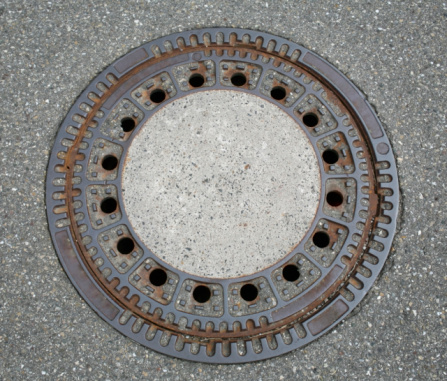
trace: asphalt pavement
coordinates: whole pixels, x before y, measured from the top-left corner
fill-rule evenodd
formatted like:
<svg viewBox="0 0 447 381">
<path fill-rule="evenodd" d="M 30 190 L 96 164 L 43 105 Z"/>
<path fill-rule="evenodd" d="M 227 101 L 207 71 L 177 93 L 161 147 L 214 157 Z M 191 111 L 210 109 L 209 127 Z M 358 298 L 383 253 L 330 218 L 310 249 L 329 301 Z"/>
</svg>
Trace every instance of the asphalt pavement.
<svg viewBox="0 0 447 381">
<path fill-rule="evenodd" d="M 0 376 L 2 380 L 252 380 L 290 380 L 294 379 L 339 380 L 447 380 L 447 277 L 446 273 L 447 177 L 447 3 L 440 1 L 200 1 L 44 1 L 2 0 L 0 6 Z M 98 317 L 79 296 L 60 265 L 49 235 L 44 202 L 46 167 L 58 127 L 79 94 L 105 67 L 133 48 L 158 37 L 190 29 L 214 26 L 237 27 L 268 32 L 291 40 L 313 50 L 336 66 L 364 92 L 375 109 L 390 138 L 397 161 L 402 200 L 399 227 L 386 268 L 360 307 L 333 331 L 304 348 L 270 360 L 242 365 L 208 365 L 180 360 L 156 353 L 123 336 Z"/>
</svg>

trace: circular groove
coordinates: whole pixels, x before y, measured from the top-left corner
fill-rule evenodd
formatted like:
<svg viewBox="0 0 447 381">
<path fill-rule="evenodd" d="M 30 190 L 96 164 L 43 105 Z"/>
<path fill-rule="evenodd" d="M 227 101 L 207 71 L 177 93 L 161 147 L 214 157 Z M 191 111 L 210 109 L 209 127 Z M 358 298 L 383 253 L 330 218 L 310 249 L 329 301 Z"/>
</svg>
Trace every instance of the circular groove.
<svg viewBox="0 0 447 381">
<path fill-rule="evenodd" d="M 343 89 L 355 87 L 331 65 L 303 47 L 286 40 L 260 32 L 226 29 L 209 29 L 181 33 L 146 44 L 145 51 L 123 57 L 95 79 L 70 112 L 74 118 L 63 122 L 57 136 L 47 172 L 46 199 L 49 224 L 56 250 L 72 282 L 85 295 L 85 276 L 95 281 L 94 292 L 101 296 L 85 299 L 112 326 L 145 346 L 172 356 L 213 363 L 237 363 L 266 359 L 305 345 L 327 332 L 356 307 L 380 273 L 392 244 L 398 211 L 399 191 L 395 161 L 383 128 L 360 92 L 343 93 Z M 122 206 L 121 167 L 125 166 L 126 153 L 134 138 L 154 110 L 182 97 L 187 97 L 191 88 L 197 93 L 204 90 L 228 90 L 228 85 L 269 100 L 286 111 L 307 134 L 317 155 L 321 157 L 322 195 L 313 225 L 300 242 L 282 260 L 268 268 L 246 277 L 222 279 L 195 277 L 166 263 L 140 242 Z M 279 340 L 275 346 L 257 344 L 278 335 L 295 337 L 289 345 Z M 309 290 L 325 290 L 297 311 L 293 307 L 309 297 Z M 190 67 L 200 72 L 207 84 L 192 79 Z M 132 327 L 137 318 L 142 320 L 144 332 L 135 333 Z M 68 132 L 74 122 L 79 124 L 78 140 Z M 244 75 L 246 83 L 239 85 L 231 79 L 236 73 Z M 108 197 L 117 201 L 115 209 L 101 205 Z M 164 42 L 170 42 L 174 50 L 164 53 Z M 304 78 L 319 85 L 315 87 L 303 82 Z M 349 252 L 351 259 L 348 263 L 341 258 Z M 140 78 L 127 88 L 131 78 Z M 138 77 L 145 70 L 152 75 Z M 68 148 L 65 144 L 67 140 L 75 142 Z M 285 52 L 278 51 L 283 45 L 288 47 Z M 145 52 L 158 52 L 155 58 Z M 134 57 L 146 57 L 138 63 Z M 165 333 L 171 338 L 166 345 Z M 205 44 L 205 33 L 211 35 Z M 256 250 L 250 253 L 256 261 Z M 367 272 L 369 277 L 355 275 Z M 174 69 L 183 69 L 178 75 Z"/>
</svg>

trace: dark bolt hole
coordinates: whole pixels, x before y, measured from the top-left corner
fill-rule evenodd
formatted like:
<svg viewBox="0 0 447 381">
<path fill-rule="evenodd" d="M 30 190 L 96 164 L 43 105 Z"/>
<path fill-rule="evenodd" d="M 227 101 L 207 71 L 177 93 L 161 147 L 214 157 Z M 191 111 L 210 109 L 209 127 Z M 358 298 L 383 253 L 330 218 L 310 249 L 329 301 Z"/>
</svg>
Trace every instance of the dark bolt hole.
<svg viewBox="0 0 447 381">
<path fill-rule="evenodd" d="M 340 206 L 343 202 L 343 197 L 341 193 L 336 191 L 332 191 L 327 194 L 326 199 L 328 204 L 335 207 L 338 206 Z"/>
<path fill-rule="evenodd" d="M 129 117 L 126 117 L 121 120 L 121 126 L 124 132 L 129 132 L 133 130 L 135 128 L 136 124 L 134 119 Z"/>
<path fill-rule="evenodd" d="M 324 161 L 328 164 L 333 164 L 337 162 L 339 158 L 337 151 L 330 149 L 324 151 L 322 156 Z"/>
<path fill-rule="evenodd" d="M 299 278 L 300 274 L 297 266 L 292 264 L 289 264 L 283 268 L 283 276 L 285 280 L 292 282 L 296 281 Z"/>
<path fill-rule="evenodd" d="M 109 155 L 105 157 L 104 158 L 101 164 L 104 169 L 110 171 L 115 169 L 118 165 L 118 160 L 115 156 Z"/>
<path fill-rule="evenodd" d="M 189 84 L 193 87 L 197 88 L 202 86 L 205 82 L 205 81 L 204 77 L 200 74 L 193 74 L 189 79 Z"/>
<path fill-rule="evenodd" d="M 240 73 L 235 73 L 237 74 L 233 74 L 231 78 L 231 83 L 235 86 L 243 86 L 247 81 L 246 77 L 244 74 Z"/>
<path fill-rule="evenodd" d="M 211 292 L 208 286 L 200 285 L 196 287 L 195 288 L 193 292 L 193 297 L 196 301 L 200 303 L 204 303 L 208 301 L 211 297 Z"/>
<path fill-rule="evenodd" d="M 103 212 L 109 214 L 115 211 L 117 207 L 117 202 L 114 198 L 110 197 L 108 198 L 106 198 L 101 202 L 100 207 L 102 211 Z"/>
<path fill-rule="evenodd" d="M 257 287 L 252 284 L 247 284 L 243 286 L 242 286 L 240 290 L 240 294 L 241 296 L 244 300 L 249 302 L 252 301 L 256 299 L 258 295 L 258 291 Z"/>
<path fill-rule="evenodd" d="M 328 234 L 324 232 L 318 232 L 314 234 L 313 238 L 313 242 L 316 246 L 320 248 L 324 248 L 328 246 L 330 242 L 330 239 Z"/>
<path fill-rule="evenodd" d="M 160 103 L 164 101 L 166 97 L 166 95 L 164 91 L 160 89 L 157 89 L 153 91 L 152 92 L 150 95 L 150 100 L 154 103 Z"/>
<path fill-rule="evenodd" d="M 319 119 L 318 116 L 312 113 L 308 113 L 303 116 L 303 123 L 308 127 L 314 127 L 319 123 Z"/>
<path fill-rule="evenodd" d="M 122 254 L 128 254 L 132 252 L 135 246 L 134 242 L 131 238 L 125 237 L 123 238 L 122 238 L 118 241 L 117 246 L 118 251 Z"/>
<path fill-rule="evenodd" d="M 283 87 L 279 86 L 272 88 L 270 95 L 271 93 L 272 98 L 273 98 L 277 100 L 281 100 L 285 98 L 286 96 L 286 91 Z"/>
<path fill-rule="evenodd" d="M 156 269 L 155 269 L 150 273 L 149 278 L 150 282 L 155 286 L 161 286 L 165 284 L 167 280 L 167 274 L 165 270 L 158 268 Z"/>
</svg>

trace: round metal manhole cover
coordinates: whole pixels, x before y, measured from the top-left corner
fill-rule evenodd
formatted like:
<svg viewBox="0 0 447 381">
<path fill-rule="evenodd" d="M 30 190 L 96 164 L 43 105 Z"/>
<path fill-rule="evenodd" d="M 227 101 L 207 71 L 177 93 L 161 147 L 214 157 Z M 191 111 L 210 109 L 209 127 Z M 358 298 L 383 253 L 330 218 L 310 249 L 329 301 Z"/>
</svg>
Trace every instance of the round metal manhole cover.
<svg viewBox="0 0 447 381">
<path fill-rule="evenodd" d="M 113 63 L 90 84 L 69 112 L 58 133 L 49 164 L 47 176 L 47 209 L 51 234 L 62 265 L 80 294 L 102 318 L 128 337 L 159 352 L 186 359 L 214 363 L 235 363 L 266 359 L 303 346 L 330 330 L 360 302 L 385 264 L 395 230 L 398 205 L 398 184 L 394 157 L 384 130 L 365 98 L 347 78 L 319 56 L 297 44 L 269 34 L 239 29 L 204 29 L 167 36 L 138 48 Z"/>
</svg>

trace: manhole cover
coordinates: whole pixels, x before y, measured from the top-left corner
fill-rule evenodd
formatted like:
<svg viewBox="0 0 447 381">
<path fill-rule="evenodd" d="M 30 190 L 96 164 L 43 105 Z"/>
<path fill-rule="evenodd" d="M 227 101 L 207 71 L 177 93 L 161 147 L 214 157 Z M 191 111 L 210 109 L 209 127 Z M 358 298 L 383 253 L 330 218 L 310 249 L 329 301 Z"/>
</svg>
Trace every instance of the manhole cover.
<svg viewBox="0 0 447 381">
<path fill-rule="evenodd" d="M 190 360 L 217 363 L 249 362 L 276 356 L 307 344 L 335 326 L 360 302 L 382 269 L 392 243 L 398 207 L 398 187 L 395 163 L 388 139 L 364 96 L 338 70 L 310 51 L 282 38 L 254 31 L 230 29 L 204 29 L 172 35 L 144 45 L 116 61 L 91 83 L 69 112 L 58 133 L 49 164 L 47 179 L 47 208 L 51 234 L 62 265 L 80 294 L 103 319 L 133 340 L 162 353 Z"/>
</svg>

